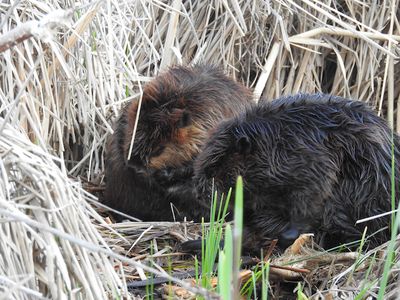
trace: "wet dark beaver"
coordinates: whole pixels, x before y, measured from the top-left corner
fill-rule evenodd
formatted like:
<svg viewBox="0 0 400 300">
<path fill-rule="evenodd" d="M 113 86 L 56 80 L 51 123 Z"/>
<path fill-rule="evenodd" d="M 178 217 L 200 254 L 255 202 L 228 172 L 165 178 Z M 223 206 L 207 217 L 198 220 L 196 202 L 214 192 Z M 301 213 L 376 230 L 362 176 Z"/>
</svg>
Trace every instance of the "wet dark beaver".
<svg viewBox="0 0 400 300">
<path fill-rule="evenodd" d="M 105 172 L 106 188 L 102 201 L 108 206 L 143 220 L 172 220 L 171 205 L 175 206 L 176 220 L 185 217 L 199 219 L 201 211 L 192 209 L 193 203 L 196 199 L 192 182 L 193 162 L 211 129 L 223 120 L 237 115 L 252 103 L 250 90 L 224 75 L 222 71 L 215 67 L 203 65 L 198 65 L 191 67 L 176 66 L 162 73 L 144 87 L 138 123 L 130 158 L 128 156 L 139 104 L 139 99 L 135 100 L 125 107 L 107 147 Z"/>
<path fill-rule="evenodd" d="M 391 211 L 392 143 L 392 133 L 386 122 L 375 114 L 364 103 L 321 94 L 302 94 L 294 96 L 283 97 L 271 102 L 263 101 L 240 116 L 220 124 L 208 141 L 195 163 L 195 180 L 199 193 L 204 201 L 209 202 L 210 182 L 213 177 L 216 190 L 225 191 L 234 185 L 237 176 L 242 174 L 244 182 L 245 220 L 245 247 L 261 247 L 263 242 L 277 237 L 283 249 L 293 242 L 300 233 L 311 232 L 316 235 L 316 239 L 322 246 L 327 248 L 360 239 L 366 225 L 370 234 L 377 232 L 370 240 L 371 245 L 376 245 L 390 238 L 388 228 L 390 216 L 382 217 L 356 225 L 357 220 Z M 399 138 L 394 134 L 394 170 L 396 186 L 395 193 L 399 197 L 398 181 L 399 175 Z"/>
</svg>

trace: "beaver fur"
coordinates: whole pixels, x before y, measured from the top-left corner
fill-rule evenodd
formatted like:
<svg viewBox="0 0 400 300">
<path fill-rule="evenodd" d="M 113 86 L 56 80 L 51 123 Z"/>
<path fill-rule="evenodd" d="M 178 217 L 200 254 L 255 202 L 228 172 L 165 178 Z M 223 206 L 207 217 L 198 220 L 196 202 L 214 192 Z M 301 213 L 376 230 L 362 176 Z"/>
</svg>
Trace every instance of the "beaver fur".
<svg viewBox="0 0 400 300">
<path fill-rule="evenodd" d="M 314 233 L 317 241 L 324 247 L 331 247 L 359 239 L 367 225 L 369 234 L 375 233 L 370 240 L 371 245 L 376 245 L 390 238 L 388 228 L 390 216 L 383 217 L 356 225 L 357 220 L 391 211 L 392 143 L 392 132 L 384 120 L 379 117 L 362 102 L 321 94 L 301 94 L 293 96 L 283 97 L 271 102 L 263 101 L 240 116 L 221 123 L 209 139 L 195 162 L 195 182 L 201 201 L 209 202 L 209 198 L 212 178 L 216 189 L 225 192 L 230 187 L 234 187 L 237 175 L 242 175 L 244 180 L 245 238 L 245 248 L 262 247 L 264 242 L 278 237 L 280 245 L 284 248 L 291 244 L 301 233 L 310 232 Z M 395 196 L 399 196 L 398 182 L 399 174 L 399 138 L 395 133 L 393 137 L 394 151 Z"/>
<path fill-rule="evenodd" d="M 193 169 L 193 162 L 208 135 L 210 130 L 223 120 L 237 115 L 252 103 L 250 90 L 226 76 L 216 67 L 204 65 L 198 65 L 191 67 L 176 66 L 165 71 L 144 86 L 139 118 L 131 155 L 128 161 L 128 154 L 140 99 L 134 100 L 126 106 L 117 122 L 115 131 L 107 146 L 105 172 L 106 188 L 102 202 L 113 208 L 143 220 L 173 220 L 171 209 L 174 205 L 175 219 L 181 219 L 185 217 L 199 219 L 201 211 L 191 209 L 196 198 L 192 181 Z"/>
</svg>

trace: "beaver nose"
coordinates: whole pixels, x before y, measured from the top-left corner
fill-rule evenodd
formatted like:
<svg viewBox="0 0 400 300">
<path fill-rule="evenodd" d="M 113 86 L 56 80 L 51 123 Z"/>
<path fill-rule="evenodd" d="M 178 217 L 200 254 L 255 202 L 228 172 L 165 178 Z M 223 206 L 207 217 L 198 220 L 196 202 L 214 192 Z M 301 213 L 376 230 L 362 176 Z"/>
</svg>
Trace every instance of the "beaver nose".
<svg viewBox="0 0 400 300">
<path fill-rule="evenodd" d="M 300 233 L 296 228 L 292 227 L 289 228 L 289 229 L 281 233 L 278 242 L 281 247 L 285 249 L 293 244 L 295 240 L 299 237 Z"/>
</svg>

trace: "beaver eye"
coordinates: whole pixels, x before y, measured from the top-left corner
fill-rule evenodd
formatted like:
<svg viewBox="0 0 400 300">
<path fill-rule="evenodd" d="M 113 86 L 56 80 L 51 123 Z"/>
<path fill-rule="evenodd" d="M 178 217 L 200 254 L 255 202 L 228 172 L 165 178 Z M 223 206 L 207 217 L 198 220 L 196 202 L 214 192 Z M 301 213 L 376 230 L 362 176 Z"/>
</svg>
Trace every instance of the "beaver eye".
<svg viewBox="0 0 400 300">
<path fill-rule="evenodd" d="M 165 147 L 164 145 L 160 145 L 154 149 L 151 154 L 151 157 L 155 157 L 158 156 L 164 151 Z"/>
</svg>

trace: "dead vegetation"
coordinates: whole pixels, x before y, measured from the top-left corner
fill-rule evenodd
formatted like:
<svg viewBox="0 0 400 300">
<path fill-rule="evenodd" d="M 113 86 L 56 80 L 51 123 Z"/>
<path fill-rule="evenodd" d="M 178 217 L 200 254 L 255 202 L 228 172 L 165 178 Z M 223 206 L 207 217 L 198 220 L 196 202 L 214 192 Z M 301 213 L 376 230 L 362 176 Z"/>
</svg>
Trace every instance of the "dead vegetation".
<svg viewBox="0 0 400 300">
<path fill-rule="evenodd" d="M 73 9 L 72 25 L 57 28 L 52 39 L 40 35 L 10 44 L 10 49 L 0 53 L 0 254 L 0 298 L 30 299 L 73 297 L 79 299 L 128 298 L 127 281 L 147 278 L 146 270 L 164 276 L 170 260 L 173 273 L 191 264 L 178 254 L 177 242 L 200 236 L 200 227 L 194 224 L 158 223 L 151 224 L 140 222 L 109 224 L 92 207 L 96 200 L 81 188 L 80 178 L 97 185 L 101 184 L 105 141 L 112 132 L 112 122 L 123 105 L 141 93 L 141 87 L 162 69 L 172 64 L 187 64 L 201 61 L 220 65 L 230 74 L 253 88 L 256 101 L 261 95 L 270 99 L 286 94 L 320 91 L 362 100 L 370 104 L 400 132 L 400 66 L 398 62 L 400 33 L 398 1 L 244 0 L 224 1 L 83 1 L 79 2 L 54 0 L 40 1 L 27 0 L 23 1 L 1 1 L 0 6 L 0 37 L 28 22 L 45 20 L 47 15 L 59 9 Z M 320 257 L 296 267 L 310 271 L 301 275 L 304 294 L 315 299 L 351 299 L 363 293 L 360 299 L 374 298 L 378 292 L 385 261 L 387 245 L 339 262 L 335 256 L 328 258 L 320 251 L 301 253 L 302 257 Z M 398 249 L 396 245 L 385 298 L 394 298 L 398 290 Z M 272 290 L 274 296 L 279 297 L 279 280 Z M 190 291 L 212 296 L 203 290 L 193 287 Z M 187 287 L 191 284 L 177 279 L 178 283 Z M 138 260 L 148 265 L 138 266 Z M 280 266 L 288 262 L 276 261 Z"/>
</svg>

